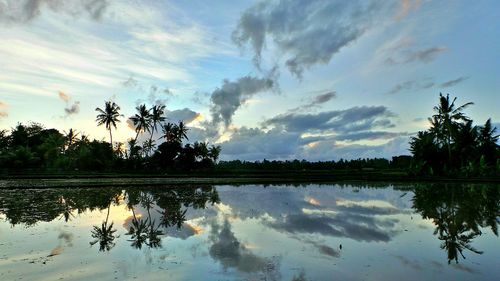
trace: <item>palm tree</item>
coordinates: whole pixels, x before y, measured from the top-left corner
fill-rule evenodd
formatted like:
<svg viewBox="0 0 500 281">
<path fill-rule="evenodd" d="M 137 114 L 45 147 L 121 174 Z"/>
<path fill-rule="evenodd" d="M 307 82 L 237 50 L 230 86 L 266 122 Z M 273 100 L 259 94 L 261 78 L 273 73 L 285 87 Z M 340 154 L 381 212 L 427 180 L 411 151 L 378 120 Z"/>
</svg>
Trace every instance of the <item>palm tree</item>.
<svg viewBox="0 0 500 281">
<path fill-rule="evenodd" d="M 108 129 L 109 130 L 110 138 L 110 143 L 112 150 L 113 148 L 113 144 L 111 127 L 114 127 L 116 130 L 116 123 L 121 121 L 119 121 L 118 117 L 121 117 L 120 116 L 119 112 L 120 108 L 115 102 L 107 101 L 106 100 L 104 110 L 100 108 L 98 108 L 94 109 L 100 113 L 96 116 L 96 121 L 98 125 L 99 126 L 104 124 L 107 130 Z"/>
<path fill-rule="evenodd" d="M 498 142 L 499 135 L 495 135 L 496 131 L 496 127 L 492 126 L 491 119 L 488 119 L 484 126 L 480 127 L 479 132 L 478 141 L 479 139 L 479 149 L 482 156 L 488 165 L 495 165 L 498 158 L 498 153 L 499 145 L 497 145 L 497 140 Z"/>
<path fill-rule="evenodd" d="M 180 121 L 178 125 L 177 126 L 177 139 L 182 142 L 182 138 L 183 139 L 189 140 L 187 136 L 187 133 L 188 129 L 183 122 L 184 121 Z"/>
<path fill-rule="evenodd" d="M 154 149 L 155 145 L 155 141 L 150 139 L 145 141 L 144 140 L 143 147 L 145 156 L 149 156 L 151 152 Z"/>
<path fill-rule="evenodd" d="M 168 142 L 172 141 L 175 139 L 176 135 L 176 125 L 173 123 L 172 123 L 169 122 L 162 125 L 163 137 Z"/>
<path fill-rule="evenodd" d="M 135 127 L 136 134 L 135 139 L 137 141 L 138 136 L 141 131 L 146 131 L 144 130 L 150 131 L 150 127 L 152 120 L 152 116 L 149 109 L 147 109 L 145 104 L 136 107 L 137 113 L 133 116 L 129 118 L 133 123 Z"/>
<path fill-rule="evenodd" d="M 74 130 L 71 127 L 68 132 L 63 132 L 67 135 L 65 137 L 66 145 L 66 149 L 70 149 L 75 142 L 76 144 L 77 138 L 77 137 L 79 133 Z"/>
<path fill-rule="evenodd" d="M 433 118 L 429 120 L 433 126 L 433 130 L 436 135 L 437 139 L 441 142 L 442 145 L 447 147 L 449 160 L 451 163 L 451 143 L 453 135 L 460 122 L 466 122 L 470 120 L 462 111 L 467 107 L 474 104 L 471 102 L 469 102 L 457 107 L 455 107 L 456 96 L 451 102 L 448 93 L 445 98 L 440 92 L 440 101 L 439 105 L 434 107 L 434 110 L 438 113 L 434 115 L 433 114 Z"/>
<path fill-rule="evenodd" d="M 156 105 L 151 108 L 151 129 L 150 134 L 151 132 L 150 139 L 151 142 L 153 135 L 156 130 L 157 132 L 157 125 L 160 124 L 166 120 L 166 118 L 162 115 L 164 115 L 164 111 L 166 107 L 165 105 Z"/>
<path fill-rule="evenodd" d="M 216 146 L 212 145 L 209 150 L 208 155 L 213 161 L 215 163 L 216 163 L 218 158 L 221 151 L 221 147 L 220 146 Z"/>
</svg>

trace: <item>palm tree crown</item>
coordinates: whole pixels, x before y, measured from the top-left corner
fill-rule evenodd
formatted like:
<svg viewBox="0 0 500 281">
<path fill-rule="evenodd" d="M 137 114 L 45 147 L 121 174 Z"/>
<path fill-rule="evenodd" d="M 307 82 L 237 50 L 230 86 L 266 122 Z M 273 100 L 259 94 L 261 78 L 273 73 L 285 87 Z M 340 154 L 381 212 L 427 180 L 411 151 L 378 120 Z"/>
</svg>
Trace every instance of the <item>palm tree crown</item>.
<svg viewBox="0 0 500 281">
<path fill-rule="evenodd" d="M 100 113 L 96 116 L 96 121 L 98 125 L 99 126 L 104 124 L 107 130 L 108 128 L 108 131 L 109 129 L 111 146 L 113 147 L 113 145 L 111 127 L 114 127 L 116 130 L 116 123 L 121 121 L 118 119 L 120 116 L 119 112 L 120 108 L 115 102 L 107 101 L 106 100 L 104 110 L 100 108 L 96 108 L 95 110 Z"/>
<path fill-rule="evenodd" d="M 136 108 L 137 112 L 134 116 L 130 117 L 130 119 L 133 123 L 135 127 L 136 135 L 135 140 L 137 140 L 139 133 L 145 131 L 150 131 L 151 129 L 152 116 L 150 110 L 145 107 L 147 106 L 143 104 L 137 107 Z"/>
<path fill-rule="evenodd" d="M 153 135 L 156 130 L 157 132 L 157 125 L 160 124 L 166 120 L 166 118 L 164 116 L 163 117 L 166 106 L 164 105 L 156 105 L 151 108 L 151 129 L 150 134 L 151 132 L 150 140 L 152 140 Z"/>
</svg>

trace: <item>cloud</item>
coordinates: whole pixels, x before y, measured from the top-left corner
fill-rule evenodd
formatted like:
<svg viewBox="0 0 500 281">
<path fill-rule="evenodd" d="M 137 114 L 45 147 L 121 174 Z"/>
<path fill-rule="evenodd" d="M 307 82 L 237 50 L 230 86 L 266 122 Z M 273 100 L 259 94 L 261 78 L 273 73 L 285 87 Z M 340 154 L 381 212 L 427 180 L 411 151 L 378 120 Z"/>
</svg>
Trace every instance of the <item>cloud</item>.
<svg viewBox="0 0 500 281">
<path fill-rule="evenodd" d="M 231 124 L 233 116 L 239 107 L 252 96 L 260 92 L 269 90 L 273 87 L 274 83 L 270 78 L 259 78 L 248 76 L 244 76 L 235 81 L 224 80 L 222 86 L 213 91 L 210 98 L 211 102 L 210 110 L 212 118 L 212 124 L 215 126 L 223 122 L 226 128 Z"/>
<path fill-rule="evenodd" d="M 393 156 L 398 155 L 408 155 L 409 143 L 409 137 L 397 137 L 385 143 L 379 145 L 353 144 L 343 144 L 339 143 L 335 140 L 329 140 L 319 141 L 306 146 L 298 152 L 297 159 L 312 159 L 315 161 L 327 161 L 343 159 L 375 158 L 385 158 L 389 159 Z"/>
<path fill-rule="evenodd" d="M 434 79 L 426 78 L 428 79 L 418 80 L 410 80 L 396 84 L 393 88 L 386 93 L 387 94 L 397 94 L 403 92 L 417 91 L 420 90 L 432 88 L 435 84 L 436 83 L 432 80 Z"/>
<path fill-rule="evenodd" d="M 69 103 L 70 97 L 70 96 L 61 91 L 59 91 L 58 94 L 60 99 L 67 103 L 68 101 Z"/>
<path fill-rule="evenodd" d="M 470 78 L 471 77 L 466 76 L 462 76 L 455 79 L 447 81 L 441 84 L 440 87 L 445 88 L 452 87 Z"/>
<path fill-rule="evenodd" d="M 408 134 L 406 133 L 395 132 L 379 131 L 366 131 L 364 132 L 350 133 L 337 136 L 335 139 L 345 141 L 354 141 L 365 140 L 386 139 L 392 139 L 399 136 L 406 135 Z"/>
<path fill-rule="evenodd" d="M 286 57 L 285 63 L 291 73 L 300 78 L 305 69 L 318 64 L 328 64 L 334 55 L 344 47 L 350 44 L 363 35 L 376 22 L 384 21 L 388 13 L 392 13 L 396 6 L 394 1 L 329 1 L 313 0 L 309 1 L 293 0 L 291 1 L 262 1 L 249 8 L 242 14 L 237 27 L 232 36 L 233 41 L 241 47 L 250 44 L 253 50 L 255 62 L 259 67 L 263 50 L 267 42 L 272 42 L 277 47 L 278 51 Z"/>
<path fill-rule="evenodd" d="M 313 102 L 313 104 L 320 104 L 325 103 L 336 97 L 336 92 L 334 91 L 330 91 L 332 92 L 329 92 L 316 96 Z"/>
<path fill-rule="evenodd" d="M 431 47 L 417 50 L 413 49 L 407 50 L 409 49 L 404 49 L 397 52 L 394 56 L 388 57 L 385 61 L 385 63 L 390 65 L 401 64 L 405 64 L 415 62 L 419 62 L 428 63 L 433 61 L 441 54 L 449 49 L 445 47 L 439 47 Z"/>
<path fill-rule="evenodd" d="M 65 113 L 65 117 L 79 113 L 80 109 L 80 103 L 79 101 L 75 101 L 72 105 L 70 102 L 72 98 L 70 95 L 62 91 L 59 91 L 58 94 L 59 98 L 63 101 L 65 102 L 66 106 L 64 109 Z"/>
<path fill-rule="evenodd" d="M 363 106 L 342 110 L 322 112 L 313 114 L 304 114 L 289 112 L 278 115 L 263 122 L 263 128 L 250 128 L 244 127 L 232 129 L 231 139 L 218 143 L 222 146 L 221 160 L 233 160 L 237 159 L 254 161 L 265 159 L 279 160 L 300 159 L 308 159 L 312 161 L 323 161 L 343 159 L 383 157 L 389 158 L 395 155 L 407 154 L 408 144 L 408 132 L 395 132 L 376 130 L 378 128 L 394 128 L 392 118 L 396 115 L 383 106 Z M 385 141 L 385 143 L 377 145 L 361 144 L 356 142 L 366 143 L 373 140 Z"/>
<path fill-rule="evenodd" d="M 236 130 L 232 135 L 230 140 L 220 143 L 222 150 L 221 158 L 228 160 L 239 159 L 253 160 L 272 159 L 288 159 L 294 155 L 300 143 L 300 133 L 292 132 L 292 133 L 276 129 L 265 132 L 257 128 L 251 128 L 243 127 Z"/>
<path fill-rule="evenodd" d="M 237 28 L 233 31 L 232 38 L 235 43 L 241 47 L 250 45 L 253 51 L 255 65 L 260 66 L 262 54 L 267 42 L 272 42 L 276 47 L 278 52 L 286 57 L 285 63 L 291 73 L 300 78 L 305 69 L 318 64 L 328 64 L 334 55 L 344 47 L 352 43 L 360 37 L 376 23 L 385 20 L 388 14 L 394 13 L 396 6 L 394 1 L 330 1 L 312 0 L 308 1 L 296 0 L 289 1 L 260 1 L 245 11 L 240 18 Z"/>
<path fill-rule="evenodd" d="M 171 111 L 167 111 L 166 114 L 167 122 L 173 122 L 178 123 L 176 122 L 182 121 L 186 124 L 188 124 L 192 122 L 202 115 L 201 114 L 192 110 L 188 108 L 183 108 L 185 109 L 180 109 Z"/>
<path fill-rule="evenodd" d="M 337 95 L 335 91 L 329 91 L 322 94 L 320 94 L 314 97 L 312 101 L 310 103 L 300 106 L 297 108 L 290 110 L 292 111 L 308 109 L 318 106 L 327 102 L 337 97 Z"/>
<path fill-rule="evenodd" d="M 270 126 L 281 127 L 285 129 L 289 132 L 301 132 L 309 130 L 319 131 L 332 130 L 340 132 L 349 132 L 367 130 L 379 127 L 386 128 L 395 127 L 389 118 L 395 115 L 384 106 L 362 106 L 360 107 L 354 107 L 344 110 L 330 111 L 313 114 L 307 114 L 287 113 L 276 116 L 263 122 L 263 126 Z"/>
<path fill-rule="evenodd" d="M 70 105 L 64 109 L 67 116 L 79 113 L 80 109 L 80 103 L 79 101 L 75 101 L 72 105 Z"/>
<path fill-rule="evenodd" d="M 109 0 L 8 0 L 0 2 L 0 22 L 15 23 L 22 23 L 30 21 L 37 17 L 46 9 L 56 13 L 61 13 L 73 16 L 79 16 L 84 14 L 95 20 L 101 19 L 109 4 Z"/>
<path fill-rule="evenodd" d="M 408 15 L 410 11 L 414 10 L 414 11 L 418 10 L 421 4 L 421 0 L 414 0 L 416 1 L 408 0 L 401 0 L 399 9 L 396 15 L 396 19 L 399 20 L 400 20 L 404 18 Z"/>
<path fill-rule="evenodd" d="M 0 119 L 7 118 L 8 116 L 7 107 L 8 109 L 8 104 L 4 103 L 5 102 L 0 102 Z"/>
</svg>

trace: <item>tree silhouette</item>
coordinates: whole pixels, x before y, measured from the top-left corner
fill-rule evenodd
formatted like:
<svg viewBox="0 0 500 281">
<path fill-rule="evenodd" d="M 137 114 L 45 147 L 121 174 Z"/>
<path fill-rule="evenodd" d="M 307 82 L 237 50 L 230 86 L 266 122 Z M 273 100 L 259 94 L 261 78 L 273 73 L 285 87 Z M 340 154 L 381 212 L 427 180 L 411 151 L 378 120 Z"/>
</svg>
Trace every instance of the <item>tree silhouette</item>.
<svg viewBox="0 0 500 281">
<path fill-rule="evenodd" d="M 98 108 L 94 109 L 99 113 L 96 118 L 96 121 L 98 125 L 99 126 L 104 124 L 107 130 L 109 130 L 111 148 L 113 149 L 112 128 L 113 126 L 116 130 L 116 123 L 121 121 L 118 119 L 120 116 L 119 112 L 120 108 L 116 103 L 110 101 L 106 101 L 104 109 Z"/>
<path fill-rule="evenodd" d="M 442 146 L 446 146 L 448 150 L 448 159 L 450 163 L 452 155 L 451 151 L 451 144 L 453 135 L 456 131 L 461 121 L 462 122 L 466 122 L 470 120 L 462 111 L 469 106 L 474 104 L 471 102 L 469 102 L 457 107 L 455 106 L 456 96 L 451 102 L 448 93 L 445 98 L 441 93 L 438 106 L 434 106 L 434 110 L 437 114 L 433 115 L 433 117 L 428 119 L 432 125 L 431 131 L 435 133 L 438 141 Z"/>
<path fill-rule="evenodd" d="M 151 109 L 151 125 L 150 136 L 150 140 L 151 142 L 154 132 L 158 130 L 157 126 L 166 120 L 164 116 L 164 112 L 166 107 L 165 105 L 154 105 Z"/>
<path fill-rule="evenodd" d="M 140 133 L 146 131 L 151 131 L 150 125 L 151 127 L 152 118 L 151 113 L 149 109 L 147 109 L 145 104 L 143 104 L 136 107 L 137 113 L 133 116 L 129 118 L 133 123 L 135 127 L 136 135 L 134 140 L 137 141 L 137 139 Z"/>
</svg>

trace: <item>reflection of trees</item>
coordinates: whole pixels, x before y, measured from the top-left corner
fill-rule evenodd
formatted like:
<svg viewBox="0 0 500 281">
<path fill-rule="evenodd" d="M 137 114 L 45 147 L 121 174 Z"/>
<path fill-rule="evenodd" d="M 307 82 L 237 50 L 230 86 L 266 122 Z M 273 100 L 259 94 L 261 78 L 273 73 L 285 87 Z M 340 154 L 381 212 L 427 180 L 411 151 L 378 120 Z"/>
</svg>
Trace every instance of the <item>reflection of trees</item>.
<svg viewBox="0 0 500 281">
<path fill-rule="evenodd" d="M 191 188 L 186 186 L 185 187 L 161 189 L 159 188 L 148 190 L 133 190 L 127 191 L 127 204 L 130 210 L 132 210 L 133 216 L 128 235 L 130 235 L 130 241 L 132 241 L 132 246 L 140 249 L 143 244 L 151 248 L 156 248 L 161 247 L 161 236 L 165 234 L 160 228 L 176 227 L 180 229 L 186 220 L 186 215 L 189 208 L 196 209 L 204 209 L 208 201 L 211 205 L 220 201 L 217 191 L 212 187 Z M 135 212 L 135 208 L 139 206 L 146 210 L 147 219 L 139 218 Z M 160 214 L 160 220 L 158 223 L 151 217 L 154 211 Z"/>
<path fill-rule="evenodd" d="M 153 248 L 161 247 L 162 227 L 174 227 L 181 228 L 186 220 L 188 209 L 202 209 L 206 207 L 207 203 L 212 204 L 220 202 L 219 196 L 215 188 L 211 186 L 196 187 L 181 186 L 179 187 L 155 187 L 151 189 L 137 187 L 124 190 L 115 188 L 87 188 L 30 190 L 26 189 L 10 190 L 0 190 L 0 214 L 4 214 L 7 221 L 13 225 L 21 224 L 29 227 L 35 225 L 39 222 L 50 222 L 57 219 L 64 219 L 67 223 L 77 215 L 88 211 L 107 210 L 106 218 L 101 224 L 93 226 L 91 231 L 92 245 L 99 243 L 99 251 L 109 251 L 114 247 L 116 240 L 114 225 L 109 219 L 111 205 L 121 205 L 120 199 L 125 198 L 128 209 L 132 211 L 133 218 L 130 224 L 128 234 L 133 247 L 140 249 L 144 245 Z M 137 215 L 136 210 L 139 206 L 146 210 L 145 218 Z M 155 221 L 152 215 L 156 212 L 162 215 L 160 221 Z"/>
<path fill-rule="evenodd" d="M 422 214 L 423 218 L 432 219 L 436 227 L 434 234 L 442 241 L 441 248 L 447 251 L 448 258 L 448 262 L 454 260 L 458 263 L 459 255 L 465 259 L 464 251 L 467 250 L 477 254 L 482 254 L 483 252 L 474 248 L 471 244 L 474 238 L 482 234 L 481 228 L 490 228 L 495 235 L 498 236 L 498 227 L 500 212 L 500 188 L 497 186 L 462 185 L 436 184 L 426 184 L 421 186 L 417 186 L 413 200 L 413 207 Z"/>
</svg>

